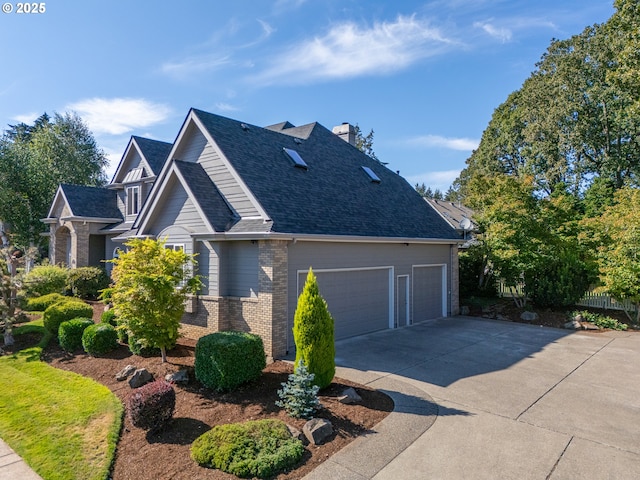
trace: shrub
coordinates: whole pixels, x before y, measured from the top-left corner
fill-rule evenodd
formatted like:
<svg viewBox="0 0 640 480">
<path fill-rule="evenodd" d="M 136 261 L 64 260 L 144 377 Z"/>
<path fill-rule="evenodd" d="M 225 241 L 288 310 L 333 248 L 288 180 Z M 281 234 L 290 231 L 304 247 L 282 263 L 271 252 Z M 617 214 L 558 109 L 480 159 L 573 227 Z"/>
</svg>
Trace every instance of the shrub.
<svg viewBox="0 0 640 480">
<path fill-rule="evenodd" d="M 67 284 L 68 269 L 63 267 L 51 265 L 40 265 L 35 267 L 23 277 L 23 288 L 28 296 L 39 296 L 46 295 L 50 293 L 55 293 L 64 294 Z"/>
<path fill-rule="evenodd" d="M 175 408 L 176 396 L 174 389 L 169 383 L 163 380 L 156 380 L 137 389 L 128 397 L 127 408 L 133 425 L 144 430 L 157 430 L 163 427 L 173 416 Z"/>
<path fill-rule="evenodd" d="M 68 320 L 81 317 L 92 317 L 93 313 L 92 307 L 84 302 L 64 300 L 50 306 L 44 311 L 43 318 L 43 322 L 46 329 L 54 335 L 58 335 L 58 330 L 61 323 Z"/>
<path fill-rule="evenodd" d="M 93 356 L 98 356 L 109 352 L 117 347 L 117 334 L 115 328 L 108 324 L 100 323 L 86 327 L 82 336 L 82 346 L 87 353 Z"/>
<path fill-rule="evenodd" d="M 145 344 L 144 340 L 139 337 L 137 337 L 130 332 L 127 331 L 126 328 L 118 329 L 119 335 L 123 336 L 123 343 L 125 342 L 125 338 L 131 352 L 132 353 L 139 356 L 146 357 L 156 356 L 160 354 L 160 349 L 156 347 L 150 347 Z M 119 332 L 123 332 L 122 334 Z M 120 340 L 120 336 L 118 337 Z"/>
<path fill-rule="evenodd" d="M 52 305 L 68 298 L 58 293 L 51 293 L 45 295 L 29 298 L 26 303 L 26 311 L 33 311 L 42 312 Z"/>
<path fill-rule="evenodd" d="M 66 352 L 73 352 L 81 348 L 82 348 L 82 337 L 85 329 L 94 324 L 93 320 L 90 318 L 77 318 L 60 323 L 59 330 L 59 344 Z"/>
<path fill-rule="evenodd" d="M 294 317 L 293 335 L 296 348 L 295 366 L 301 361 L 315 377 L 313 382 L 322 389 L 330 384 L 335 374 L 335 357 L 334 320 L 329 312 L 325 301 L 320 294 L 315 275 L 310 267 L 303 291 L 299 298 Z"/>
<path fill-rule="evenodd" d="M 115 312 L 112 308 L 111 310 L 107 310 L 102 313 L 101 318 L 101 323 L 107 323 L 117 328 L 117 324 Z"/>
<path fill-rule="evenodd" d="M 601 314 L 595 313 L 585 310 L 581 311 L 575 311 L 570 313 L 570 317 L 574 318 L 579 315 L 582 316 L 585 321 L 592 323 L 597 326 L 604 329 L 619 330 L 627 330 L 628 325 L 610 317 Z"/>
<path fill-rule="evenodd" d="M 109 278 L 103 268 L 95 267 L 81 267 L 69 270 L 67 280 L 67 289 L 75 296 L 85 299 L 98 299 L 100 290 L 107 288 L 109 284 Z"/>
<path fill-rule="evenodd" d="M 191 458 L 202 466 L 218 469 L 243 478 L 252 477 L 265 478 L 274 476 L 294 466 L 302 459 L 304 448 L 301 441 L 292 437 L 285 423 L 279 420 L 267 419 L 234 424 L 218 425 L 195 440 L 191 447 Z"/>
<path fill-rule="evenodd" d="M 195 376 L 203 385 L 219 391 L 230 390 L 243 383 L 259 378 L 266 365 L 266 361 L 262 339 L 257 335 L 241 332 L 218 332 L 201 337 L 196 344 L 195 355 Z"/>
<path fill-rule="evenodd" d="M 320 404 L 317 394 L 320 387 L 313 384 L 314 374 L 308 372 L 304 363 L 300 362 L 296 367 L 295 372 L 288 377 L 288 382 L 282 383 L 282 389 L 277 392 L 281 400 L 274 403 L 278 406 L 284 408 L 288 415 L 297 418 L 311 418 L 313 414 Z"/>
</svg>

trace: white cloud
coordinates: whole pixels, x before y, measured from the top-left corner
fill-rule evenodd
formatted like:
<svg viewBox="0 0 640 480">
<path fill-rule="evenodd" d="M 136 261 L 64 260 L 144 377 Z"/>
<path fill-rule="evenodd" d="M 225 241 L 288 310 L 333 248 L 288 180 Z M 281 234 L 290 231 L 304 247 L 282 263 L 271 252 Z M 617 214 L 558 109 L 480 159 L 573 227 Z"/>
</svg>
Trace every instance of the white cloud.
<svg viewBox="0 0 640 480">
<path fill-rule="evenodd" d="M 433 190 L 438 189 L 444 193 L 451 186 L 453 182 L 460 174 L 461 170 L 449 170 L 443 171 L 427 172 L 409 176 L 405 179 L 412 185 L 424 183 L 427 187 L 431 187 Z"/>
<path fill-rule="evenodd" d="M 413 16 L 400 16 L 393 22 L 376 23 L 370 28 L 364 28 L 352 22 L 347 22 L 335 25 L 323 36 L 314 38 L 293 46 L 275 58 L 269 68 L 253 80 L 268 84 L 276 81 L 290 83 L 302 83 L 311 81 L 390 73 L 407 67 L 421 59 L 439 54 L 457 43 L 448 38 L 438 29 Z"/>
<path fill-rule="evenodd" d="M 485 22 L 475 22 L 473 26 L 476 28 L 479 28 L 492 37 L 498 40 L 502 43 L 506 43 L 510 41 L 512 37 L 512 33 L 510 29 L 497 27 L 491 23 Z"/>
<path fill-rule="evenodd" d="M 240 109 L 239 108 L 235 106 L 228 103 L 220 102 L 219 102 L 215 104 L 215 106 L 218 111 L 225 112 L 230 112 L 237 111 Z"/>
<path fill-rule="evenodd" d="M 477 148 L 480 141 L 477 139 L 463 138 L 447 137 L 436 135 L 425 135 L 423 136 L 416 137 L 409 139 L 408 143 L 412 145 L 430 148 L 442 148 L 460 151 L 471 151 Z"/>
<path fill-rule="evenodd" d="M 31 124 L 42 114 L 35 112 L 30 112 L 32 113 L 28 113 L 14 116 L 12 119 L 17 121 L 18 122 L 27 124 Z"/>
<path fill-rule="evenodd" d="M 228 56 L 220 56 L 215 54 L 213 55 L 202 55 L 190 57 L 182 61 L 176 62 L 167 62 L 162 65 L 160 69 L 162 73 L 178 78 L 184 78 L 196 73 L 215 70 L 221 68 L 231 62 Z"/>
<path fill-rule="evenodd" d="M 121 135 L 139 128 L 145 128 L 163 121 L 168 117 L 170 110 L 166 105 L 154 103 L 144 99 L 126 98 L 91 98 L 68 105 L 65 109 L 77 112 L 87 124 L 94 134 Z"/>
</svg>

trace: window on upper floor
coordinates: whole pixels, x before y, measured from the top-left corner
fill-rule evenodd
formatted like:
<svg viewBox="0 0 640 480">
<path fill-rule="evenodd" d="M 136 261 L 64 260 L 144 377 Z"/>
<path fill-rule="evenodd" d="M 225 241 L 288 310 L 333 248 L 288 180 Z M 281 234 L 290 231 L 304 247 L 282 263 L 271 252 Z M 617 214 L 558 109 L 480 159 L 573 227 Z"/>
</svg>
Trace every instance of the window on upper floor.
<svg viewBox="0 0 640 480">
<path fill-rule="evenodd" d="M 138 186 L 126 187 L 127 210 L 126 215 L 138 215 L 140 208 L 140 187 Z"/>
</svg>

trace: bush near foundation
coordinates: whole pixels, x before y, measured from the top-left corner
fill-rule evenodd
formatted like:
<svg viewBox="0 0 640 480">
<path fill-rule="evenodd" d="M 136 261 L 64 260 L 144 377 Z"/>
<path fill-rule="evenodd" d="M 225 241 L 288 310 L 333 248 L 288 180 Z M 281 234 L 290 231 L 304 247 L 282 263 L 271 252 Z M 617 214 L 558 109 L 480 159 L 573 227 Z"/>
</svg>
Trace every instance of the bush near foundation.
<svg viewBox="0 0 640 480">
<path fill-rule="evenodd" d="M 43 312 L 43 324 L 48 331 L 57 336 L 60 324 L 63 322 L 76 318 L 89 318 L 93 316 L 93 308 L 89 305 L 81 301 L 65 300 L 50 306 Z"/>
<path fill-rule="evenodd" d="M 67 268 L 53 265 L 37 265 L 28 273 L 24 275 L 23 282 L 23 287 L 28 297 L 46 295 L 52 293 L 64 294 L 66 290 L 69 270 Z"/>
<path fill-rule="evenodd" d="M 109 324 L 99 323 L 87 327 L 83 333 L 82 340 L 82 345 L 84 349 L 89 355 L 98 356 L 108 353 L 117 347 L 117 334 L 115 328 Z"/>
<path fill-rule="evenodd" d="M 266 359 L 262 340 L 258 335 L 241 332 L 218 332 L 201 337 L 196 344 L 195 355 L 195 376 L 203 385 L 218 391 L 225 391 L 230 390 L 246 382 L 259 378 L 266 365 Z"/>
<path fill-rule="evenodd" d="M 69 270 L 67 280 L 67 288 L 73 295 L 83 299 L 97 299 L 100 294 L 99 292 L 109 286 L 109 278 L 104 268 L 94 267 L 87 266 Z"/>
</svg>

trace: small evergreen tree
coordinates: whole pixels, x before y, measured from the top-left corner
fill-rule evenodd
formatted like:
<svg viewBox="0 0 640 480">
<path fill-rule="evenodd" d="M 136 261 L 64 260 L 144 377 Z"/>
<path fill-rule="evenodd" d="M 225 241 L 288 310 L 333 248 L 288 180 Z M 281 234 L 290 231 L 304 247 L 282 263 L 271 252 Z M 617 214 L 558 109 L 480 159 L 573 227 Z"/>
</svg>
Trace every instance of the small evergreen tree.
<svg viewBox="0 0 640 480">
<path fill-rule="evenodd" d="M 296 354 L 295 365 L 298 366 L 302 362 L 315 377 L 313 382 L 322 389 L 330 384 L 335 374 L 335 358 L 334 321 L 328 310 L 326 302 L 319 293 L 316 277 L 310 267 L 303 291 L 299 298 L 294 318 L 293 334 L 296 347 Z"/>
<path fill-rule="evenodd" d="M 289 416 L 296 418 L 303 418 L 307 419 L 312 417 L 315 410 L 319 409 L 320 403 L 317 395 L 319 387 L 313 384 L 315 374 L 309 373 L 304 363 L 301 361 L 296 364 L 295 372 L 288 377 L 288 382 L 282 383 L 282 389 L 276 392 L 281 400 L 275 402 L 276 406 L 283 407 Z"/>
</svg>

